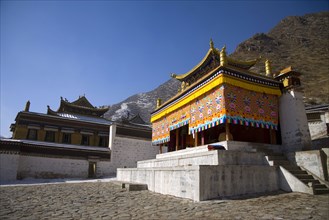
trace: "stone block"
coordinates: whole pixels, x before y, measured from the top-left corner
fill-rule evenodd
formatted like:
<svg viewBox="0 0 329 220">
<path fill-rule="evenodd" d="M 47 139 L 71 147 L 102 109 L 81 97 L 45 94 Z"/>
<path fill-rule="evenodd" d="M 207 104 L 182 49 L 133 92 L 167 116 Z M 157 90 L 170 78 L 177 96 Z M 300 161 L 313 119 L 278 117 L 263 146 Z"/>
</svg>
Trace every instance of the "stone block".
<svg viewBox="0 0 329 220">
<path fill-rule="evenodd" d="M 129 191 L 135 191 L 148 190 L 147 184 L 130 183 L 122 183 L 122 189 L 127 189 Z"/>
</svg>

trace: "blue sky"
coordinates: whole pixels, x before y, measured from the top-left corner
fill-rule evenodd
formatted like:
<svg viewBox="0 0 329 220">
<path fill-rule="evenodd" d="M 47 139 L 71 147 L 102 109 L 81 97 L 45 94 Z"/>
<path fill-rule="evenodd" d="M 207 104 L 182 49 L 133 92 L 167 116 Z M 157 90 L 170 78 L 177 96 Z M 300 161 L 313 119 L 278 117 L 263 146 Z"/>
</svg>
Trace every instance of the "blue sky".
<svg viewBox="0 0 329 220">
<path fill-rule="evenodd" d="M 23 109 L 27 100 L 31 101 L 30 111 L 46 113 L 47 105 L 57 111 L 61 96 L 72 101 L 85 94 L 92 104 L 96 106 L 115 104 L 134 94 L 152 90 L 169 79 L 172 72 L 180 74 L 189 70 L 201 60 L 209 48 L 209 41 L 211 37 L 218 49 L 225 44 L 229 53 L 234 51 L 236 46 L 256 33 L 267 32 L 287 16 L 293 16 L 328 10 L 328 1 L 305 0 L 283 1 L 79 1 L 1 1 L 1 126 L 0 135 L 8 137 L 12 136 L 8 128 L 14 121 L 17 113 Z"/>
</svg>

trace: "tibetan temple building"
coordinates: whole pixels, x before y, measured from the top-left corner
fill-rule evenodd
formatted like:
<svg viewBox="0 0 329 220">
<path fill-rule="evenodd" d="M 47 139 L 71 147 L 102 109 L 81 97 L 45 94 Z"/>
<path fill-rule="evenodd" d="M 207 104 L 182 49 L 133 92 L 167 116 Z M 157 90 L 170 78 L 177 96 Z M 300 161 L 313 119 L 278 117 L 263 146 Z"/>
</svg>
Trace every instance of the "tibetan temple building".
<svg viewBox="0 0 329 220">
<path fill-rule="evenodd" d="M 115 175 L 117 167 L 136 167 L 137 161 L 154 158 L 159 150 L 151 145 L 151 128 L 137 115 L 117 122 L 111 121 L 102 116 L 108 111 L 108 107 L 97 108 L 92 105 L 85 96 L 80 96 L 77 100 L 70 102 L 66 99 L 61 98 L 58 110 L 53 110 L 48 106 L 47 114 L 30 111 L 30 102 L 28 101 L 24 111 L 20 111 L 16 116 L 15 123 L 10 126 L 13 133 L 13 138 L 0 140 L 0 182 L 5 181 L 28 178 L 88 178 L 101 177 Z"/>
<path fill-rule="evenodd" d="M 60 143 L 77 145 L 90 146 L 108 147 L 109 126 L 111 122 L 101 117 L 104 113 L 108 111 L 108 108 L 96 108 L 89 102 L 85 96 L 80 96 L 77 100 L 70 102 L 65 99 L 61 98 L 59 107 L 57 111 L 52 110 L 48 105 L 47 114 L 31 112 L 29 110 L 29 101 L 26 106 L 25 111 L 19 112 L 16 118 L 16 123 L 11 125 L 11 129 L 14 139 L 22 139 Z"/>
<path fill-rule="evenodd" d="M 237 60 L 227 57 L 225 47 L 220 50 L 216 49 L 212 41 L 210 41 L 210 48 L 202 61 L 191 70 L 184 74 L 172 74 L 172 77 L 181 82 L 181 87 L 178 94 L 162 104 L 159 98 L 156 110 L 152 112 L 151 119 L 153 128 L 152 135 L 152 144 L 161 146 L 163 145 L 168 146 L 168 151 L 171 151 L 227 140 L 276 144 L 280 144 L 279 107 L 279 99 L 283 82 L 290 85 L 293 78 L 295 85 L 299 83 L 299 79 L 295 77 L 299 74 L 290 69 L 286 69 L 276 76 L 272 74 L 270 62 L 267 60 L 265 64 L 266 73 L 262 75 L 250 71 L 250 68 L 254 66 L 259 59 L 244 61 Z"/>
<path fill-rule="evenodd" d="M 210 48 L 202 61 L 186 74 L 172 74 L 172 77 L 181 82 L 181 87 L 176 95 L 162 104 L 159 98 L 157 102 L 157 108 L 151 113 L 152 131 L 152 143 L 158 147 L 161 153 L 151 160 L 139 161 L 136 168 L 123 169 L 117 168 L 117 180 L 147 185 L 148 189 L 155 192 L 200 201 L 225 198 L 258 193 L 265 193 L 281 190 L 289 192 L 300 192 L 312 194 L 329 193 L 328 176 L 328 170 L 324 164 L 328 164 L 329 149 L 312 150 L 310 134 L 300 84 L 299 73 L 288 67 L 275 74 L 272 73 L 270 62 L 265 60 L 265 74 L 256 74 L 250 70 L 260 59 L 245 61 L 235 60 L 226 56 L 225 47 L 220 50 L 216 49 L 211 40 Z"/>
</svg>

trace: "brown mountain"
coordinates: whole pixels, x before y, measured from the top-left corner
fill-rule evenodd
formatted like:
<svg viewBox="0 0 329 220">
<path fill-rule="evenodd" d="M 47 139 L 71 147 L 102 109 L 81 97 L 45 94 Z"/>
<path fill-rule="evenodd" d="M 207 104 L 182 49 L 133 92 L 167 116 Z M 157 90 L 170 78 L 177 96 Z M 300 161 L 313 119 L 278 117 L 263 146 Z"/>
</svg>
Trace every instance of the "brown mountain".
<svg viewBox="0 0 329 220">
<path fill-rule="evenodd" d="M 264 62 L 267 59 L 271 60 L 273 72 L 278 72 L 286 67 L 291 65 L 294 69 L 302 73 L 301 79 L 304 90 L 305 100 L 306 104 L 310 104 L 329 103 L 329 16 L 329 12 L 320 12 L 322 13 L 309 14 L 302 16 L 294 16 L 285 18 L 268 33 L 259 33 L 238 45 L 236 50 L 229 56 L 243 60 L 249 60 L 260 56 L 263 58 L 251 70 L 261 74 L 265 72 Z M 111 110 L 106 113 L 105 117 L 115 120 L 126 117 L 138 114 L 148 123 L 150 119 L 150 112 L 155 109 L 156 99 L 160 97 L 165 101 L 177 93 L 179 84 L 175 79 L 171 79 L 155 89 L 146 93 L 142 93 L 134 95 L 119 103 L 111 106 Z"/>
<path fill-rule="evenodd" d="M 269 32 L 266 34 L 262 33 L 256 34 L 251 38 L 241 43 L 231 55 L 232 57 L 244 59 L 248 59 L 261 56 L 262 60 L 257 64 L 253 70 L 259 73 L 265 72 L 264 64 L 265 59 L 269 59 L 272 64 L 273 71 L 278 72 L 284 68 L 291 65 L 296 70 L 302 72 L 301 80 L 304 91 L 305 99 L 306 104 L 310 104 L 329 103 L 329 12 L 320 12 L 322 13 L 309 14 L 302 16 L 294 16 L 285 18 Z"/>
</svg>

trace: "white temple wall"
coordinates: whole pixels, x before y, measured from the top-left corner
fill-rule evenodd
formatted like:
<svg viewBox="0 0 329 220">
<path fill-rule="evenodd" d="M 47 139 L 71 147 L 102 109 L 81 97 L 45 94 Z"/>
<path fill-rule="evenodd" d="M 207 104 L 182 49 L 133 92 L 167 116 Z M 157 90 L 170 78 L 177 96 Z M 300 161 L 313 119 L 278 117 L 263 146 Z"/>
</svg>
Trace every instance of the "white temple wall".
<svg viewBox="0 0 329 220">
<path fill-rule="evenodd" d="M 17 175 L 19 179 L 28 178 L 28 177 L 49 179 L 54 178 L 88 178 L 88 172 L 89 164 L 87 160 L 79 159 L 65 158 L 61 158 L 41 157 L 37 156 L 21 155 L 20 157 L 18 171 Z"/>
<path fill-rule="evenodd" d="M 96 176 L 97 178 L 108 177 L 114 176 L 116 172 L 116 167 L 113 166 L 111 161 L 98 161 L 97 164 Z"/>
<path fill-rule="evenodd" d="M 116 168 L 125 168 L 123 167 L 130 168 L 137 167 L 137 161 L 152 159 L 154 159 L 159 152 L 159 146 L 153 146 L 150 140 L 133 139 L 125 137 L 120 137 L 116 136 L 113 141 L 112 149 L 111 154 L 111 165 L 116 171 Z"/>
<path fill-rule="evenodd" d="M 19 154 L 9 153 L 0 153 L 0 183 L 3 183 L 12 181 L 16 180 L 17 172 L 19 163 L 19 159 L 20 155 Z"/>
<path fill-rule="evenodd" d="M 289 155 L 294 152 L 309 149 L 311 145 L 311 141 L 305 109 L 303 101 L 302 93 L 292 90 L 283 93 L 279 100 L 279 110 L 281 131 L 283 151 Z"/>
</svg>

